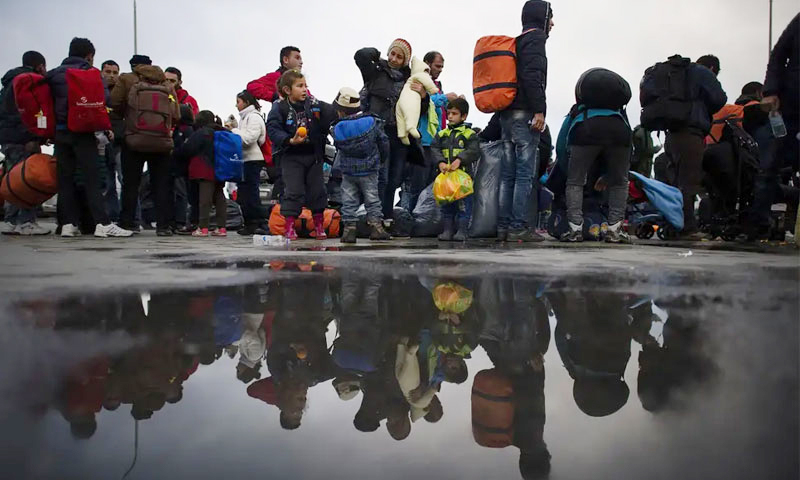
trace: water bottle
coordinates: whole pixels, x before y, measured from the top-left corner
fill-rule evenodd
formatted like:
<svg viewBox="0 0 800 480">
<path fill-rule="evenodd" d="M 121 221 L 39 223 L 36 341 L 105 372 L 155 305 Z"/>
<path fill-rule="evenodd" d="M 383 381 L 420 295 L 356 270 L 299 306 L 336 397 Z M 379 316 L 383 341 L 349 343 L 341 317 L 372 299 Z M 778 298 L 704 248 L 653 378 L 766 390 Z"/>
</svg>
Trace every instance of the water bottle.
<svg viewBox="0 0 800 480">
<path fill-rule="evenodd" d="M 288 248 L 290 241 L 289 239 L 283 236 L 273 235 L 253 235 L 253 245 L 256 247 L 281 248 Z"/>
<path fill-rule="evenodd" d="M 779 111 L 774 110 L 769 113 L 769 120 L 772 130 L 773 134 L 775 138 L 781 138 L 787 136 L 787 130 L 783 119 Z"/>
</svg>

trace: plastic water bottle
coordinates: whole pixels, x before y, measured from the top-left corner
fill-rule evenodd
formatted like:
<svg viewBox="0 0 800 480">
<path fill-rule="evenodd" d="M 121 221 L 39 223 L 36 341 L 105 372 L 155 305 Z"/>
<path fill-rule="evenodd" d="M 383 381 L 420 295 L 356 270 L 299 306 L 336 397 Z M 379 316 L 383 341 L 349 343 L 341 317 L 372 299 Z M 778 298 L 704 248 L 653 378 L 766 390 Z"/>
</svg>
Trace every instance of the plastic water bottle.
<svg viewBox="0 0 800 480">
<path fill-rule="evenodd" d="M 769 113 L 769 120 L 772 130 L 773 134 L 775 138 L 781 138 L 787 136 L 787 130 L 782 116 L 779 111 L 774 110 Z"/>
<path fill-rule="evenodd" d="M 281 248 L 288 248 L 290 244 L 290 240 L 284 236 L 272 235 L 253 235 L 253 245 L 256 247 Z"/>
</svg>

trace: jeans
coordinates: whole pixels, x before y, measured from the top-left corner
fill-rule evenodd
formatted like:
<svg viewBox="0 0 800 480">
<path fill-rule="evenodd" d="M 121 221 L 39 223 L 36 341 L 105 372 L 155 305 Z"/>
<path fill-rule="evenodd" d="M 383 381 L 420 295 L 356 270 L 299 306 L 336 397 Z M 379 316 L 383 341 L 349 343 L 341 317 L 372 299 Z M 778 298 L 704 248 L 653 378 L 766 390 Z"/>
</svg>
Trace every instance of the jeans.
<svg viewBox="0 0 800 480">
<path fill-rule="evenodd" d="M 695 212 L 695 198 L 700 192 L 703 173 L 702 164 L 705 148 L 704 136 L 688 131 L 668 132 L 666 136 L 665 150 L 677 167 L 676 182 L 683 195 L 684 232 L 691 233 L 697 230 L 697 224 Z"/>
<path fill-rule="evenodd" d="M 4 222 L 16 225 L 21 225 L 27 223 L 31 223 L 36 221 L 36 209 L 25 209 L 14 205 L 9 202 L 5 202 L 4 209 L 5 217 Z M 2 152 L 5 157 L 5 172 L 10 171 L 12 167 L 26 159 L 29 155 L 24 145 L 13 144 L 3 145 Z"/>
<path fill-rule="evenodd" d="M 75 133 L 67 131 L 57 131 L 55 139 L 55 156 L 57 160 L 57 176 L 59 184 L 58 201 L 59 219 L 65 224 L 80 225 L 80 208 L 75 183 L 75 170 L 79 165 L 83 174 L 87 201 L 92 217 L 97 224 L 108 225 L 110 222 L 106 211 L 97 159 L 98 155 L 96 139 L 93 133 Z"/>
<path fill-rule="evenodd" d="M 144 164 L 147 163 L 150 177 L 150 183 L 153 190 L 157 225 L 158 230 L 165 230 L 171 227 L 174 220 L 174 199 L 171 170 L 171 156 L 167 153 L 146 153 L 134 151 L 127 149 L 122 159 L 123 181 L 120 220 L 121 227 L 130 227 L 135 225 L 134 220 L 139 199 L 139 191 Z"/>
<path fill-rule="evenodd" d="M 111 221 L 118 221 L 120 213 L 120 203 L 117 191 L 117 167 L 119 160 L 120 151 L 118 147 L 112 143 L 106 146 L 105 154 L 106 154 L 107 179 L 105 192 L 104 192 L 106 208 L 109 217 Z"/>
<path fill-rule="evenodd" d="M 408 153 L 408 146 L 404 145 L 397 137 L 396 131 L 390 128 L 386 130 L 390 140 L 390 157 L 389 161 L 381 165 L 381 170 L 379 171 L 378 188 L 382 203 L 383 217 L 390 220 L 393 216 L 396 190 L 402 185 L 405 169 L 406 161 Z"/>
<path fill-rule="evenodd" d="M 519 110 L 506 110 L 498 114 L 500 122 L 505 149 L 505 153 L 501 170 L 501 179 L 499 195 L 499 207 L 498 230 L 523 230 L 532 224 L 531 219 L 538 218 L 538 195 L 532 195 L 532 189 L 539 184 L 534 178 L 535 172 L 538 172 L 538 148 L 540 133 L 531 130 L 529 123 L 534 116 L 531 112 Z"/>
<path fill-rule="evenodd" d="M 244 173 L 242 182 L 238 183 L 238 194 L 237 201 L 241 207 L 245 225 L 252 226 L 260 226 L 267 222 L 267 212 L 265 208 L 261 203 L 259 187 L 260 183 L 260 173 L 264 165 L 263 161 L 246 161 L 244 164 Z"/>
<path fill-rule="evenodd" d="M 374 173 L 366 176 L 354 176 L 344 175 L 342 182 L 342 218 L 345 223 L 357 222 L 357 217 L 356 213 L 359 207 L 363 203 L 367 212 L 367 223 L 383 221 L 383 217 L 380 198 L 378 192 L 378 173 Z"/>
<path fill-rule="evenodd" d="M 583 209 L 584 189 L 589 171 L 595 162 L 604 159 L 607 166 L 607 171 L 605 179 L 608 186 L 609 204 L 608 224 L 612 225 L 624 219 L 627 204 L 628 186 L 628 170 L 630 162 L 631 147 L 581 146 L 575 145 L 570 147 L 570 159 L 566 191 L 567 215 L 569 222 L 578 225 L 583 223 Z"/>
<path fill-rule="evenodd" d="M 785 167 L 792 166 L 795 170 L 798 157 L 798 141 L 796 137 L 799 128 L 794 122 L 786 121 L 787 135 L 779 139 L 774 138 L 770 124 L 766 123 L 753 132 L 753 136 L 759 146 L 759 156 L 760 168 L 754 183 L 754 198 L 751 210 L 750 219 L 753 224 L 760 227 L 769 226 L 772 206 L 780 196 L 780 180 L 781 170 Z"/>
<path fill-rule="evenodd" d="M 443 218 L 448 219 L 457 219 L 459 222 L 464 221 L 468 221 L 472 218 L 473 200 L 473 194 L 460 200 L 447 204 L 443 205 L 440 207 Z"/>
</svg>

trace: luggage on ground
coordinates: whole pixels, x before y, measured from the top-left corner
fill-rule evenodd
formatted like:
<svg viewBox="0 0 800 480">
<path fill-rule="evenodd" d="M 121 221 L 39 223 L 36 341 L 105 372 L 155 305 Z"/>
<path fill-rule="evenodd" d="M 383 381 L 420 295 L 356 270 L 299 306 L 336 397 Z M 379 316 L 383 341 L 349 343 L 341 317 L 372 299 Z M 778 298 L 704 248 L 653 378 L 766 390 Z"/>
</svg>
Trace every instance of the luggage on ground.
<svg viewBox="0 0 800 480">
<path fill-rule="evenodd" d="M 313 216 L 310 210 L 303 208 L 300 215 L 295 222 L 295 229 L 299 237 L 310 238 L 314 238 L 316 235 L 314 228 Z M 323 227 L 326 233 L 329 238 L 334 238 L 340 236 L 341 224 L 341 216 L 338 211 L 331 209 L 325 209 L 323 216 Z M 268 225 L 271 235 L 283 235 L 286 233 L 285 224 L 285 217 L 281 215 L 280 209 L 280 204 L 276 204 L 271 211 Z"/>
<path fill-rule="evenodd" d="M 443 229 L 442 216 L 433 194 L 433 184 L 431 184 L 420 194 L 417 204 L 412 213 L 414 220 L 414 227 L 412 237 L 435 237 L 442 233 Z"/>
<path fill-rule="evenodd" d="M 35 154 L 11 168 L 3 178 L 0 187 L 0 195 L 8 202 L 19 207 L 28 209 L 36 207 L 49 199 L 58 192 L 56 159 L 50 155 L 42 154 Z"/>
<path fill-rule="evenodd" d="M 77 133 L 90 133 L 108 130 L 112 128 L 106 105 L 106 92 L 100 71 L 94 68 L 86 70 L 80 69 L 67 69 L 66 74 L 68 105 L 67 126 L 69 131 Z"/>
<path fill-rule="evenodd" d="M 244 166 L 242 140 L 240 136 L 231 132 L 223 130 L 214 132 L 214 154 L 215 176 L 218 181 L 239 183 L 243 180 Z"/>
<path fill-rule="evenodd" d="M 471 402 L 473 437 L 479 445 L 491 448 L 502 448 L 512 445 L 514 430 L 514 410 L 513 387 L 510 379 L 496 369 L 482 370 L 475 376 L 472 389 Z"/>
<path fill-rule="evenodd" d="M 504 153 L 504 145 L 502 141 L 482 143 L 481 148 L 482 155 L 477 167 L 474 181 L 475 197 L 473 207 L 473 215 L 471 223 L 469 236 L 473 238 L 494 237 L 496 233 L 499 208 L 499 192 L 501 176 L 501 171 Z"/>
<path fill-rule="evenodd" d="M 53 99 L 50 87 L 43 76 L 32 72 L 21 74 L 15 77 L 12 84 L 15 103 L 22 122 L 31 133 L 39 137 L 50 139 L 54 137 L 56 123 Z"/>
</svg>

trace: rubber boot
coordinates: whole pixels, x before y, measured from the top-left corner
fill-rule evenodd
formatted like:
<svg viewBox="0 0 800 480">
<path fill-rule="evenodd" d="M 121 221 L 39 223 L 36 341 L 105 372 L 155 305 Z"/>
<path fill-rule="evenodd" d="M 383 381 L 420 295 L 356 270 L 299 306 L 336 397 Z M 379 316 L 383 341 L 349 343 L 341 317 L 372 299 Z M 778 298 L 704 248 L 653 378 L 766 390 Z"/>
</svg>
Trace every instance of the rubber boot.
<svg viewBox="0 0 800 480">
<path fill-rule="evenodd" d="M 295 223 L 296 217 L 285 217 L 285 237 L 290 240 L 297 240 L 298 236 L 295 230 Z"/>
<path fill-rule="evenodd" d="M 457 233 L 452 237 L 453 241 L 458 242 L 462 242 L 466 241 L 468 237 L 469 219 L 459 219 L 457 223 L 458 227 Z"/>
<path fill-rule="evenodd" d="M 448 242 L 453 240 L 454 232 L 455 227 L 453 218 L 443 218 L 443 232 L 438 236 L 438 240 L 441 241 Z"/>
<path fill-rule="evenodd" d="M 328 238 L 324 228 L 324 214 L 314 214 L 312 217 L 314 223 L 315 235 L 316 240 L 325 240 Z"/>
<path fill-rule="evenodd" d="M 357 241 L 357 223 L 345 223 L 343 233 L 341 239 L 341 243 L 351 244 L 355 244 Z"/>
</svg>

